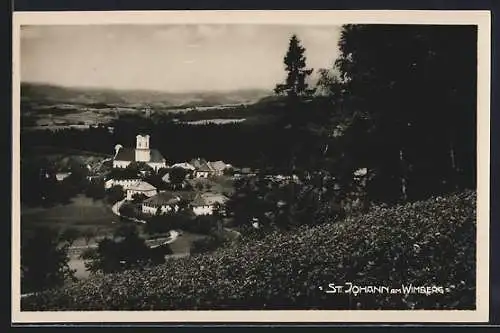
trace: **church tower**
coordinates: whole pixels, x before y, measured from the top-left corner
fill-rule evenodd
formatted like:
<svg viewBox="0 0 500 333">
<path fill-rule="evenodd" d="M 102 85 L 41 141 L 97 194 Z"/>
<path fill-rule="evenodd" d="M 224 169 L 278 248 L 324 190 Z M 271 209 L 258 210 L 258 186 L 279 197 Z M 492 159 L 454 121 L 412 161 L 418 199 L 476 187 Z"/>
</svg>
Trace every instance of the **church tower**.
<svg viewBox="0 0 500 333">
<path fill-rule="evenodd" d="M 135 160 L 138 162 L 149 162 L 150 160 L 149 138 L 149 135 L 140 135 L 140 134 L 136 136 Z"/>
</svg>

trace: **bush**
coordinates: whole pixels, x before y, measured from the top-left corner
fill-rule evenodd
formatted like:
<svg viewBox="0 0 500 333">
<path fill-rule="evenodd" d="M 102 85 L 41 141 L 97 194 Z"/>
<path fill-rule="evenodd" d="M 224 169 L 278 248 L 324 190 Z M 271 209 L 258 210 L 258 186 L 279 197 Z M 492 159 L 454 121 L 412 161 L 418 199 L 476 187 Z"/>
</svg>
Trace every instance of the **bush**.
<svg viewBox="0 0 500 333">
<path fill-rule="evenodd" d="M 113 204 L 125 198 L 125 192 L 122 186 L 118 185 L 116 185 L 106 190 L 106 201 L 111 204 Z"/>
<path fill-rule="evenodd" d="M 258 241 L 242 241 L 238 246 L 226 247 L 210 255 L 196 255 L 150 269 L 92 278 L 21 300 L 22 310 L 143 310 L 268 309 L 449 309 L 462 310 L 475 308 L 476 261 L 476 212 L 475 207 L 476 197 L 474 191 L 458 194 L 387 208 L 373 207 L 368 214 L 334 223 L 327 223 L 311 227 L 302 226 L 292 232 L 275 232 Z M 354 295 L 325 293 L 320 287 L 326 288 L 329 283 L 343 284 L 349 281 L 358 286 L 387 286 L 391 287 L 435 285 L 446 288 L 445 293 L 432 295 L 375 293 Z"/>
<path fill-rule="evenodd" d="M 30 292 L 34 292 L 62 285 L 66 280 L 70 280 L 74 278 L 74 272 L 68 265 L 69 260 L 68 255 L 69 248 L 78 236 L 76 229 L 67 229 L 60 233 L 52 229 L 44 227 L 38 227 L 31 232 L 25 231 L 22 232 L 21 247 L 21 290 L 23 293 Z"/>
<path fill-rule="evenodd" d="M 191 246 L 190 253 L 192 254 L 205 253 L 212 252 L 222 247 L 227 242 L 221 236 L 215 235 L 211 235 L 204 238 L 199 239 L 193 242 Z"/>
</svg>

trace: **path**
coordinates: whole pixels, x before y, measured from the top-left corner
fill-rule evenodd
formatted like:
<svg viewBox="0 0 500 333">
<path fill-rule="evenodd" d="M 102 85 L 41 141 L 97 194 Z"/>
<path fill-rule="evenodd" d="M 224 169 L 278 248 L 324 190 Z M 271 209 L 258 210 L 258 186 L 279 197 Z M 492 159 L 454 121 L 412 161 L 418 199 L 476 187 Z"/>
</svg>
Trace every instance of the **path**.
<svg viewBox="0 0 500 333">
<path fill-rule="evenodd" d="M 122 215 L 121 215 L 119 211 L 121 207 L 125 202 L 127 199 L 125 198 L 120 201 L 116 202 L 112 207 L 112 212 L 116 215 L 123 218 L 127 219 L 131 221 L 139 223 L 144 223 L 142 224 L 148 223 L 144 220 L 142 220 L 135 218 Z"/>
<path fill-rule="evenodd" d="M 142 220 L 135 218 L 122 215 L 119 211 L 121 207 L 125 202 L 127 198 L 125 198 L 120 201 L 116 202 L 112 207 L 112 212 L 116 215 L 120 217 L 125 218 L 131 221 L 139 223 L 148 223 L 144 220 Z M 149 247 L 153 248 L 164 245 L 169 244 L 175 241 L 179 235 L 180 234 L 176 231 L 171 229 L 169 238 L 164 242 L 158 245 L 154 245 Z"/>
<path fill-rule="evenodd" d="M 177 238 L 178 238 L 179 234 L 177 231 L 173 230 L 170 231 L 170 236 L 163 242 L 161 244 L 151 245 L 150 248 L 154 248 L 169 244 L 173 243 Z"/>
</svg>

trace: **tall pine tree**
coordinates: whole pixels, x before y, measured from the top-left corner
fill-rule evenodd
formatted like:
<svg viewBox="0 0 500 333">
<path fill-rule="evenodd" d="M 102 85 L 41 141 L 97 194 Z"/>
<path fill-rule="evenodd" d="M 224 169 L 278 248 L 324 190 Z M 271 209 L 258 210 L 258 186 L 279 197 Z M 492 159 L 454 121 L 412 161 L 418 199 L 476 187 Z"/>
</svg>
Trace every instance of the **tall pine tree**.
<svg viewBox="0 0 500 333">
<path fill-rule="evenodd" d="M 311 95 L 314 91 L 314 89 L 310 89 L 306 81 L 307 77 L 313 72 L 313 69 L 307 69 L 306 64 L 305 49 L 296 35 L 294 34 L 290 39 L 288 50 L 284 58 L 284 62 L 287 75 L 285 83 L 276 85 L 274 92 L 279 95 L 285 95 L 293 99 Z"/>
</svg>

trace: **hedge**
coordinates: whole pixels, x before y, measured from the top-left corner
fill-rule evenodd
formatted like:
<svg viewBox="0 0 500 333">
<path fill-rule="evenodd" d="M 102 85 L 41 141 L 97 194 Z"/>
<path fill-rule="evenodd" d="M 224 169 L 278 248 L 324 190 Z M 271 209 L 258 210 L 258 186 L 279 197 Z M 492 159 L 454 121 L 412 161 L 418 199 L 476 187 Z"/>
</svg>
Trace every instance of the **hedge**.
<svg viewBox="0 0 500 333">
<path fill-rule="evenodd" d="M 364 215 L 313 227 L 301 227 L 291 232 L 275 232 L 258 241 L 244 241 L 237 245 L 221 249 L 212 254 L 196 255 L 186 258 L 169 260 L 166 264 L 142 271 L 131 271 L 95 277 L 23 299 L 21 303 L 22 311 L 67 310 L 192 310 L 215 309 L 461 309 L 475 309 L 476 193 L 470 191 L 389 208 L 375 207 Z M 444 293 L 422 294 L 361 293 L 357 294 L 325 293 L 329 283 L 343 286 L 347 281 L 359 286 L 387 286 L 397 288 L 403 285 L 444 287 Z"/>
</svg>

